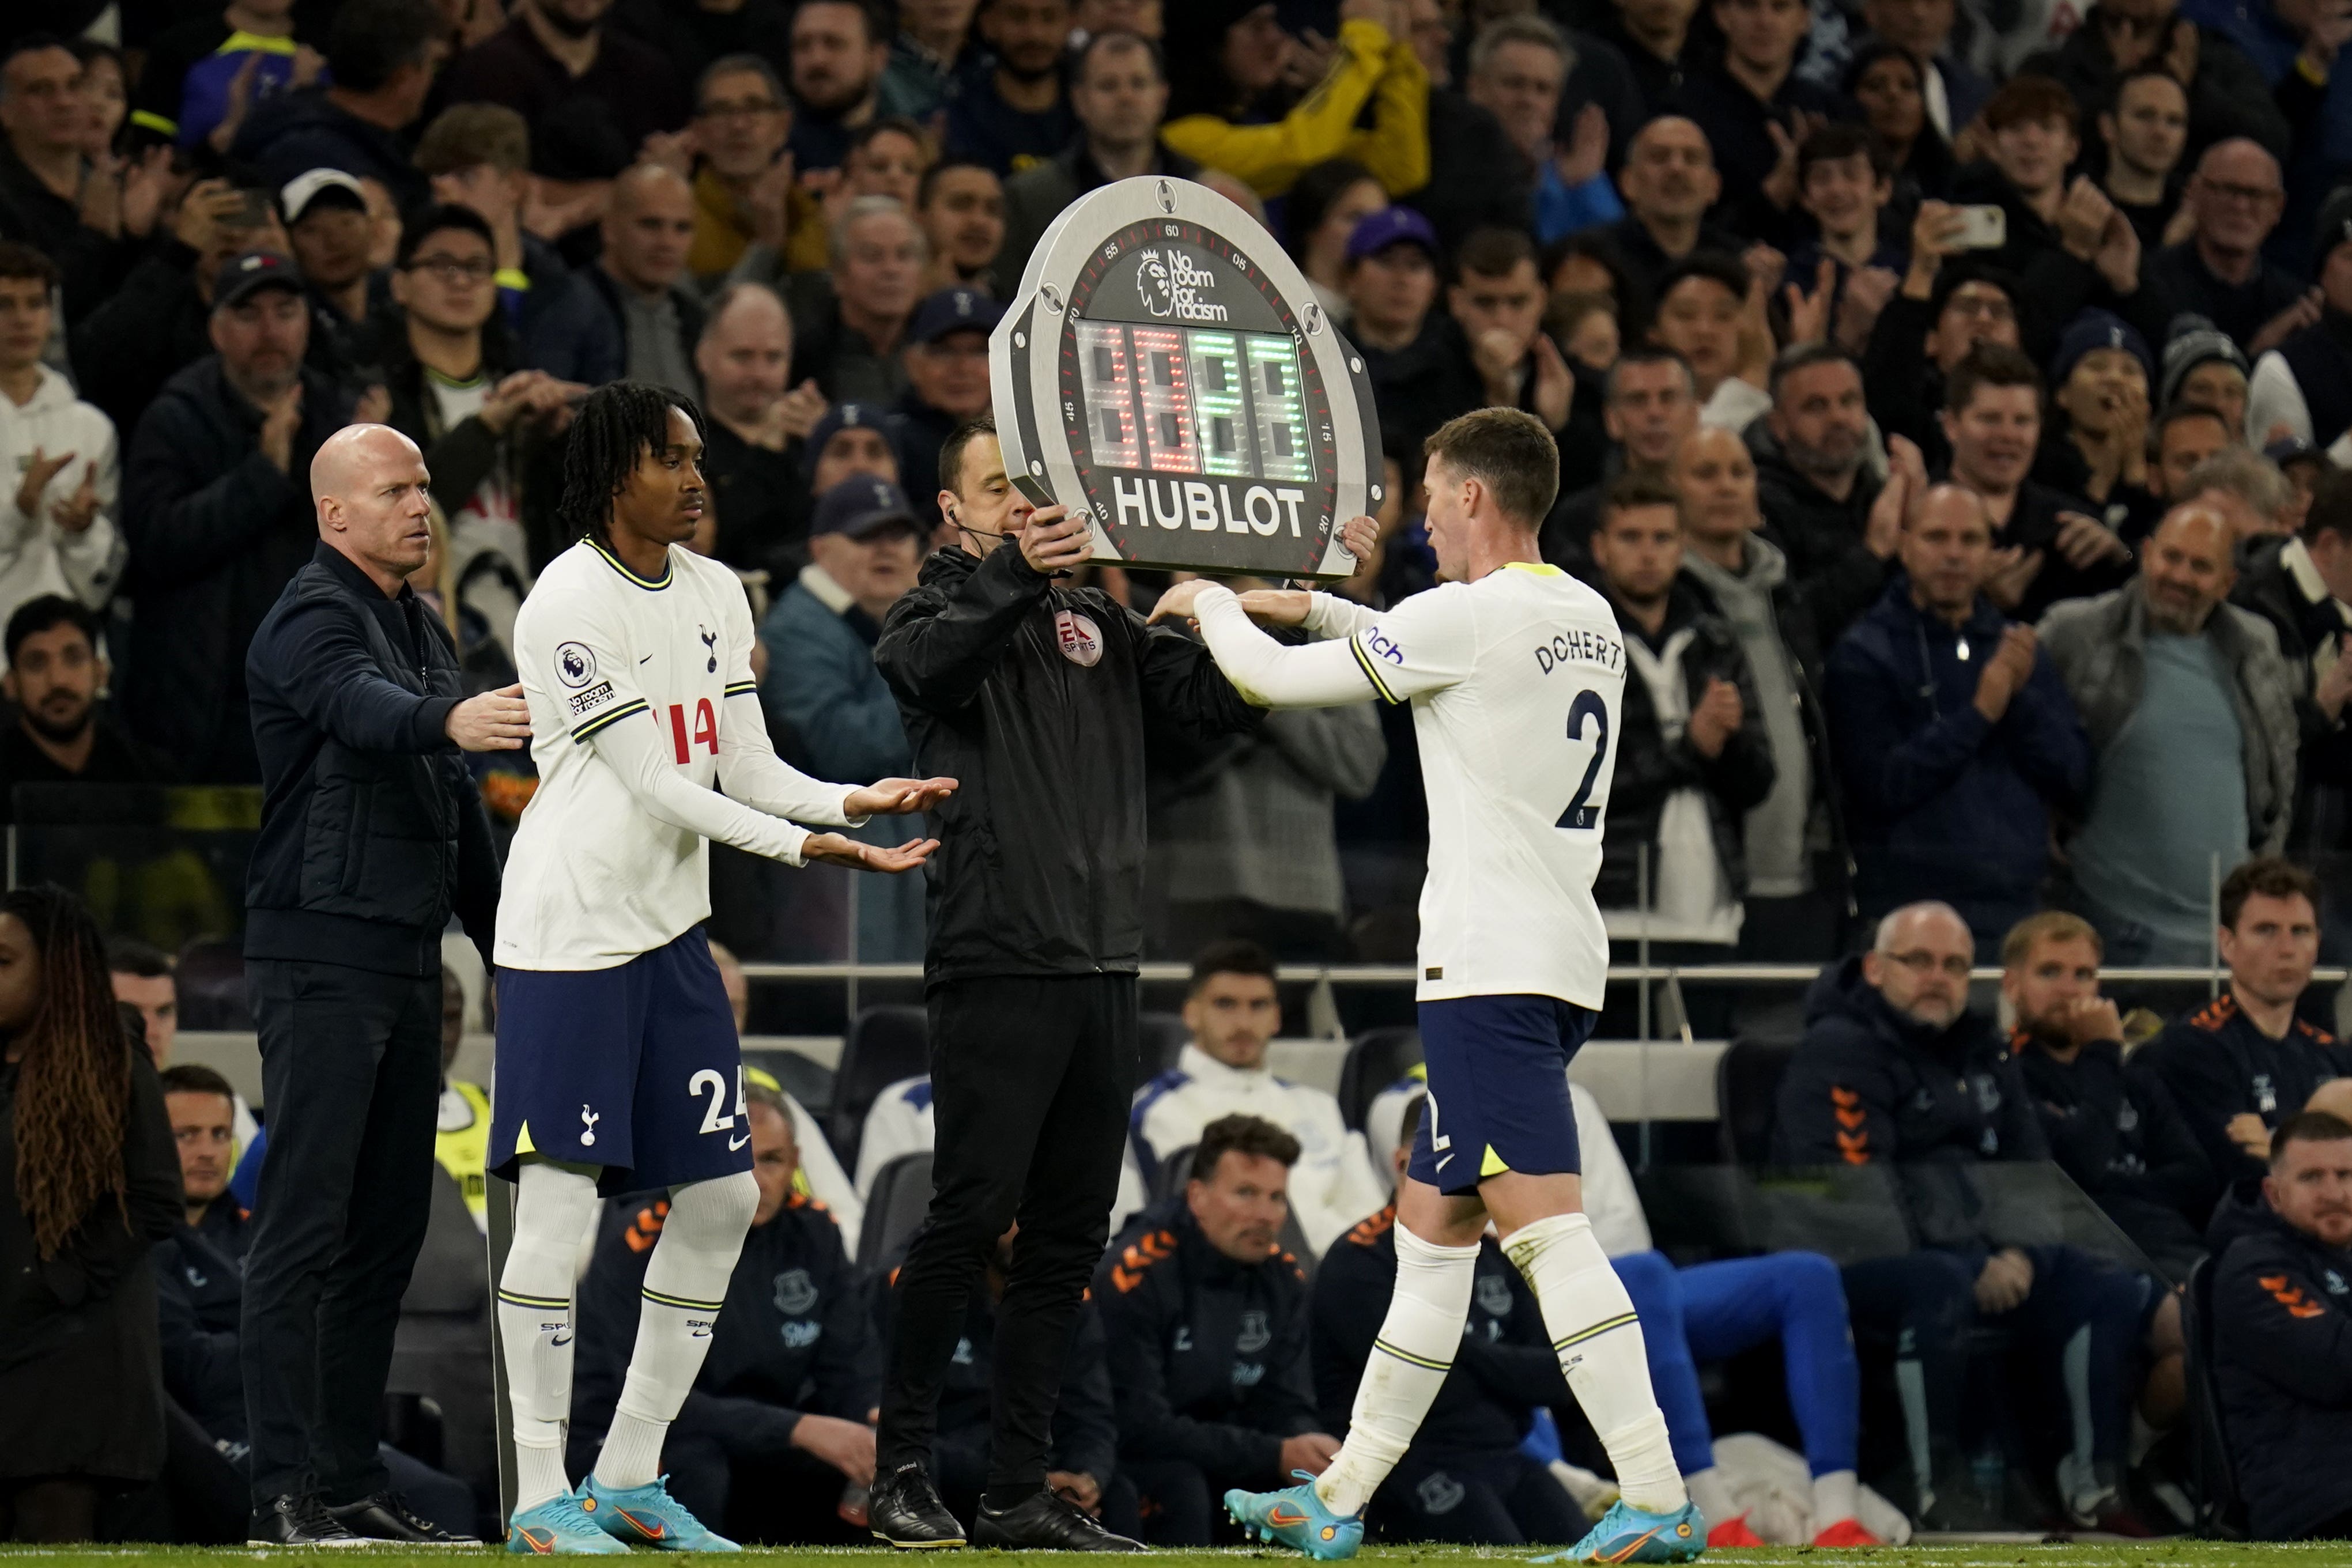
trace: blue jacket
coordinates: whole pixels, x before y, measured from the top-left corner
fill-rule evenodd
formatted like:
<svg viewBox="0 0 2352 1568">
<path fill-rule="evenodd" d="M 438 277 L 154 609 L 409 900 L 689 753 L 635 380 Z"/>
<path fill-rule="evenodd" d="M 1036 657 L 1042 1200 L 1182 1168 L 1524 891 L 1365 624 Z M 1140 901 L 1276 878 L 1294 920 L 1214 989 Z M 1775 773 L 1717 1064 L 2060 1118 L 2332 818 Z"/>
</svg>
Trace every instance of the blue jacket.
<svg viewBox="0 0 2352 1568">
<path fill-rule="evenodd" d="M 262 819 L 247 869 L 247 957 L 328 963 L 387 974 L 429 977 L 439 973 L 441 936 L 455 912 L 488 962 L 500 873 L 486 816 L 464 755 L 445 733 L 448 714 L 463 695 L 452 638 L 407 586 L 389 599 L 348 559 L 321 542 L 264 620 L 247 655 L 247 676 L 265 792 Z"/>
<path fill-rule="evenodd" d="M 2008 622 L 1981 595 L 1969 621 L 1958 630 L 1913 605 L 1906 574 L 1896 571 L 1876 603 L 1848 630 L 1828 656 L 1824 695 L 1866 913 L 1931 896 L 1954 904 L 1980 940 L 1994 940 L 2032 908 L 2049 862 L 2050 809 L 2074 810 L 2086 796 L 2091 767 L 2090 744 L 2049 653 L 2038 652 L 2032 674 L 1997 724 L 1989 724 L 1972 704 L 1980 674 Z"/>
</svg>

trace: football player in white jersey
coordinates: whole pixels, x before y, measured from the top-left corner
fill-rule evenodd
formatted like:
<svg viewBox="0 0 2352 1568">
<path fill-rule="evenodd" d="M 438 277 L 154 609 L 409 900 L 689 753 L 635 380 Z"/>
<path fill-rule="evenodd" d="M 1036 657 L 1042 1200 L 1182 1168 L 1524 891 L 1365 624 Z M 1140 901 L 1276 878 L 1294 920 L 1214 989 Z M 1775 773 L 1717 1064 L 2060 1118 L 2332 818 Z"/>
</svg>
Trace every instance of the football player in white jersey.
<svg viewBox="0 0 2352 1568">
<path fill-rule="evenodd" d="M 1557 494 L 1558 450 L 1541 422 L 1520 411 L 1489 407 L 1449 422 L 1426 442 L 1427 528 L 1442 583 L 1381 612 L 1318 593 L 1276 590 L 1240 596 L 1208 581 L 1177 584 L 1154 615 L 1192 614 L 1227 678 L 1255 703 L 1310 707 L 1379 698 L 1412 704 L 1431 820 L 1429 868 L 1421 901 L 1418 1000 L 1431 1102 L 1398 1200 L 1396 1291 L 1357 1395 L 1347 1442 L 1322 1475 L 1277 1492 L 1226 1494 L 1228 1511 L 1253 1532 L 1322 1559 L 1350 1556 L 1362 1538 L 1361 1510 L 1405 1451 L 1450 1368 L 1466 1321 L 1479 1238 L 1490 1217 L 1537 1296 L 1568 1380 L 1610 1455 L 1622 1497 L 1568 1558 L 1607 1563 L 1690 1562 L 1705 1550 L 1706 1525 L 1688 1500 L 1649 1381 L 1639 1319 L 1581 1210 L 1576 1128 L 1564 1068 L 1591 1031 L 1603 998 L 1609 948 L 1591 886 L 1598 870 L 1625 665 L 1619 625 L 1601 595 L 1540 559 L 1536 531 Z M 1286 647 L 1257 630 L 1253 616 L 1326 640 Z"/>
<path fill-rule="evenodd" d="M 705 508 L 701 417 L 687 401 L 655 386 L 617 382 L 590 395 L 573 422 L 562 515 L 587 536 L 547 566 L 519 614 L 514 633 L 541 783 L 522 818 L 508 862 L 496 942 L 498 1022 L 489 1168 L 520 1182 L 513 1240 L 496 1292 L 519 1462 L 508 1548 L 531 1553 L 737 1549 L 671 1500 L 658 1474 L 663 1437 L 697 1375 L 756 1203 L 738 1034 L 701 923 L 709 917 L 708 843 L 714 840 L 797 866 L 814 860 L 891 873 L 920 866 L 937 841 L 879 847 L 793 824 L 858 825 L 871 813 L 919 812 L 947 796 L 955 781 L 889 779 L 864 788 L 811 780 L 774 757 L 751 675 L 752 623 L 744 589 L 730 570 L 684 549 Z M 613 1423 L 592 1474 L 572 1491 L 562 1463 L 571 1380 L 573 1260 L 600 1196 L 667 1186 L 672 1204 L 646 1273 L 633 1356 Z"/>
</svg>

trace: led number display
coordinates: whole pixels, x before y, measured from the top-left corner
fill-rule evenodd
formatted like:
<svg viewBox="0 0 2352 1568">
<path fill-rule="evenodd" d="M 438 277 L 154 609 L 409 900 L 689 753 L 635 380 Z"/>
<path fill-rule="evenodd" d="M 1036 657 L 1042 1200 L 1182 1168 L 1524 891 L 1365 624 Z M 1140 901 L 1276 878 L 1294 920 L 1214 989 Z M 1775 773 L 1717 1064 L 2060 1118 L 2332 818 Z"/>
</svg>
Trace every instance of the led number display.
<svg viewBox="0 0 2352 1568">
<path fill-rule="evenodd" d="M 1087 510 L 1096 527 L 1096 557 L 1135 564 L 1274 577 L 1346 577 L 1354 563 L 1337 544 L 1338 524 L 1379 504 L 1377 423 L 1360 355 L 1322 314 L 1305 279 L 1261 227 L 1230 202 L 1188 181 L 1144 177 L 1101 188 L 1066 210 L 1037 246 L 1014 303 L 992 341 L 992 391 L 1009 471 L 1033 500 Z"/>
</svg>

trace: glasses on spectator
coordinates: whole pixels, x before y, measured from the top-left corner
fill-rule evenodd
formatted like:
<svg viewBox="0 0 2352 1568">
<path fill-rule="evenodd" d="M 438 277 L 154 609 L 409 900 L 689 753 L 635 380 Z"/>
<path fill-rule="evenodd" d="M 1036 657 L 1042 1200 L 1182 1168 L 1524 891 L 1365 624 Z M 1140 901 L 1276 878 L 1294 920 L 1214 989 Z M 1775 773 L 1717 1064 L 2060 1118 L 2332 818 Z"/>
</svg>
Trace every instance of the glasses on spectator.
<svg viewBox="0 0 2352 1568">
<path fill-rule="evenodd" d="M 750 118 L 780 111 L 782 106 L 772 99 L 721 100 L 701 104 L 697 110 L 698 117 L 713 120 L 726 120 Z"/>
<path fill-rule="evenodd" d="M 2015 317 L 2014 307 L 2009 299 L 1997 294 L 1979 294 L 1955 293 L 1946 308 L 1964 317 L 1997 321 L 2013 320 Z"/>
<path fill-rule="evenodd" d="M 1882 954 L 1884 957 L 1916 974 L 1923 976 L 1939 968 L 1947 977 L 1965 982 L 1969 978 L 1972 967 L 1972 958 L 1966 955 L 1951 955 L 1941 957 L 1926 950 L 1913 950 L 1908 952 Z"/>
<path fill-rule="evenodd" d="M 2217 198 L 2251 206 L 2267 205 L 2282 199 L 2284 192 L 2277 188 L 2256 187 L 2206 179 L 2201 182 L 2204 190 Z"/>
<path fill-rule="evenodd" d="M 415 257 L 409 265 L 412 271 L 430 271 L 444 284 L 450 287 L 487 281 L 495 275 L 494 263 L 488 259 L 464 260 L 442 255 Z"/>
</svg>

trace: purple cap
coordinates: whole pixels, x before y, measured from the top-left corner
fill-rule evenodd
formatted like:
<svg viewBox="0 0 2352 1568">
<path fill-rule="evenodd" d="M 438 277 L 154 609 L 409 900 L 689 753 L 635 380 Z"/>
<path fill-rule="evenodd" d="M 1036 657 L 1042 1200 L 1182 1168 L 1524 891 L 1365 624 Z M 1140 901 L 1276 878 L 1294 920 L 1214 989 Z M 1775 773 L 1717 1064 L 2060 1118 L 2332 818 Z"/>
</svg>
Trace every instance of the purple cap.
<svg viewBox="0 0 2352 1568">
<path fill-rule="evenodd" d="M 1360 218 L 1352 231 L 1346 246 L 1346 256 L 1350 261 L 1360 260 L 1400 242 L 1420 245 L 1434 260 L 1439 253 L 1437 239 L 1430 222 L 1417 210 L 1408 206 L 1391 205 Z"/>
</svg>

